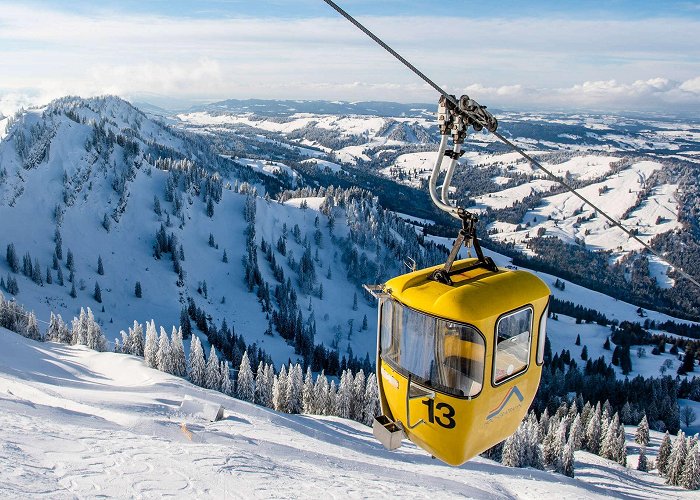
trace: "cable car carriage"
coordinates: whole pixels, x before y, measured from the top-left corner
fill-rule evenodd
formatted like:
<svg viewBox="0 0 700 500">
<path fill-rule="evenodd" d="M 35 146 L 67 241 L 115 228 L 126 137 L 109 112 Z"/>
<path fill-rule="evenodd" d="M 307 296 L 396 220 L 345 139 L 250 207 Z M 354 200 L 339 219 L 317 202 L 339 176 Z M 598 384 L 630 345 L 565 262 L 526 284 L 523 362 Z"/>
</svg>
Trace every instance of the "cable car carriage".
<svg viewBox="0 0 700 500">
<path fill-rule="evenodd" d="M 462 220 L 462 227 L 445 264 L 412 272 L 389 280 L 385 284 L 365 287 L 379 299 L 377 374 L 382 413 L 373 423 L 374 435 L 389 449 L 396 449 L 404 436 L 434 456 L 451 465 L 459 465 L 505 439 L 515 431 L 533 400 L 539 384 L 543 360 L 546 322 L 550 291 L 543 281 L 528 272 L 498 268 L 492 259 L 484 256 L 476 236 L 476 215 L 450 204 L 447 193 L 468 127 L 496 129 L 498 121 L 484 108 L 464 95 L 456 104 L 442 97 L 438 110 L 441 138 L 439 153 L 429 181 L 430 196 L 437 207 Z M 473 246 L 477 257 L 456 261 L 461 245 Z M 445 155 L 450 158 L 439 198 L 436 185 Z M 449 134 L 453 140 L 453 150 L 445 151 Z"/>
</svg>

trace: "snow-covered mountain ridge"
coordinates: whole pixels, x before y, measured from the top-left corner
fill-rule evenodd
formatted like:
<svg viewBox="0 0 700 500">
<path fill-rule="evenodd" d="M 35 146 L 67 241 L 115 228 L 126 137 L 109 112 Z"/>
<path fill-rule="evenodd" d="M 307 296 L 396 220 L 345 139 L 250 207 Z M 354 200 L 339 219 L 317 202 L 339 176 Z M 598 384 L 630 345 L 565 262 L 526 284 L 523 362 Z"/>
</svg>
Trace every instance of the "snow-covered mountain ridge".
<svg viewBox="0 0 700 500">
<path fill-rule="evenodd" d="M 641 245 L 615 229 L 600 215 L 487 134 L 469 134 L 453 183 L 453 199 L 480 214 L 484 242 L 503 253 L 528 259 L 545 270 L 646 307 L 655 307 L 700 318 L 700 306 L 695 300 L 692 286 L 658 258 L 640 254 Z M 499 112 L 500 131 L 632 231 L 694 275 L 700 274 L 694 256 L 700 252 L 700 231 L 695 214 L 698 197 L 697 151 L 700 146 L 700 129 L 696 121 L 659 117 L 632 117 L 595 114 L 533 113 Z M 372 189 L 386 206 L 411 216 L 448 224 L 422 203 L 428 200 L 425 187 L 436 153 L 438 131 L 429 106 L 409 106 L 394 109 L 393 116 L 360 104 L 355 114 L 350 107 L 306 102 L 298 111 L 290 101 L 215 103 L 176 115 L 184 128 L 212 137 L 220 153 L 243 158 L 265 158 L 284 163 L 312 183 L 352 183 Z M 393 204 L 401 192 L 397 185 L 414 188 L 413 203 Z M 394 186 L 383 183 L 387 178 L 395 182 Z"/>
</svg>

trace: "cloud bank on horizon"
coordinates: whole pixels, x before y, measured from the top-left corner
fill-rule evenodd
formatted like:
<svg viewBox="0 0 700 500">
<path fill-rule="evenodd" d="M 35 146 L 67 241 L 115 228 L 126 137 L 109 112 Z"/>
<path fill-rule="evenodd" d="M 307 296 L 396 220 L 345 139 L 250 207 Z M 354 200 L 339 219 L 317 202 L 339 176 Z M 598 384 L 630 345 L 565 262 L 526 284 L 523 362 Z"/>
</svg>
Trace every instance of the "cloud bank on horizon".
<svg viewBox="0 0 700 500">
<path fill-rule="evenodd" d="M 65 94 L 91 95 L 110 94 L 164 104 L 201 102 L 229 98 L 384 100 L 404 102 L 434 102 L 436 93 L 319 0 L 294 2 L 217 0 L 157 2 L 101 2 L 99 8 L 80 0 L 67 7 L 58 2 L 40 1 L 29 2 L 0 1 L 0 113 L 9 114 L 20 106 L 39 104 Z M 456 17 L 446 15 L 464 2 L 444 1 L 437 10 L 428 10 L 425 2 L 370 2 L 363 0 L 346 0 L 345 7 L 444 88 L 456 94 L 467 93 L 491 107 L 522 109 L 583 109 L 698 113 L 700 106 L 700 6 L 690 2 L 672 2 L 662 8 L 645 0 L 602 3 L 559 2 L 554 12 L 547 2 L 532 1 L 527 10 L 508 0 L 493 6 L 472 6 L 473 13 L 458 8 Z"/>
</svg>

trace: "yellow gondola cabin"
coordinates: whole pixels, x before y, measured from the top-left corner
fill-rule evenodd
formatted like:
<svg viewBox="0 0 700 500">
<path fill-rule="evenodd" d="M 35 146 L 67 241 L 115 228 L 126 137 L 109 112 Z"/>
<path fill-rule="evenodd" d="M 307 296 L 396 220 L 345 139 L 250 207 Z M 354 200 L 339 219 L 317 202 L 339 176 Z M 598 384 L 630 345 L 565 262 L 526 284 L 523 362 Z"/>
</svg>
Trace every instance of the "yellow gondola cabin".
<svg viewBox="0 0 700 500">
<path fill-rule="evenodd" d="M 514 432 L 531 404 L 539 384 L 543 359 L 549 289 L 538 277 L 526 272 L 480 266 L 477 258 L 455 262 L 450 273 L 451 285 L 437 281 L 431 277 L 441 266 L 420 270 L 391 279 L 383 286 L 380 294 L 377 369 L 383 415 L 374 422 L 375 435 L 388 447 L 394 448 L 404 433 L 411 441 L 448 464 L 459 465 L 508 437 Z"/>
</svg>

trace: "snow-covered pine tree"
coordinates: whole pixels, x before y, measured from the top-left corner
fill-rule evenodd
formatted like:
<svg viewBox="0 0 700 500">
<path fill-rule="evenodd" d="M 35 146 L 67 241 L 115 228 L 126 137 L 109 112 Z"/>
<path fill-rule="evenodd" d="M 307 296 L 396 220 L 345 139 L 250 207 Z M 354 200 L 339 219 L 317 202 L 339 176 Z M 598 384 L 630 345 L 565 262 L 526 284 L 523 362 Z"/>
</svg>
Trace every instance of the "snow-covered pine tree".
<svg viewBox="0 0 700 500">
<path fill-rule="evenodd" d="M 542 454 L 539 437 L 539 427 L 536 415 L 532 410 L 523 424 L 524 441 L 526 454 L 524 455 L 525 465 L 540 470 L 544 469 Z"/>
<path fill-rule="evenodd" d="M 620 423 L 617 432 L 615 460 L 621 465 L 625 468 L 627 465 L 627 457 L 626 442 L 625 429 L 623 423 Z"/>
<path fill-rule="evenodd" d="M 276 376 L 274 381 L 272 398 L 273 406 L 276 411 L 285 412 L 287 411 L 287 402 L 286 398 L 287 394 L 287 374 L 286 367 L 283 365 L 278 375 Z"/>
<path fill-rule="evenodd" d="M 275 372 L 274 367 L 271 363 L 266 365 L 265 370 L 265 382 L 264 386 L 265 404 L 268 408 L 274 408 L 273 397 L 273 390 L 275 379 Z"/>
<path fill-rule="evenodd" d="M 555 440 L 554 449 L 555 456 L 554 465 L 555 472 L 556 471 L 563 474 L 565 473 L 565 458 L 567 443 L 567 418 L 564 418 L 560 421 Z"/>
<path fill-rule="evenodd" d="M 254 402 L 259 405 L 266 406 L 266 401 L 264 395 L 264 386 L 266 382 L 265 377 L 265 367 L 264 362 L 260 359 L 257 369 L 255 377 L 255 385 Z"/>
<path fill-rule="evenodd" d="M 354 382 L 352 374 L 349 370 L 344 370 L 341 376 L 340 383 L 338 389 L 336 411 L 336 415 L 342 418 L 350 418 L 353 393 L 353 384 Z"/>
<path fill-rule="evenodd" d="M 674 441 L 672 450 L 669 458 L 667 470 L 667 484 L 676 485 L 680 485 L 680 481 L 688 451 L 686 447 L 686 439 L 683 431 L 679 431 L 678 435 Z"/>
<path fill-rule="evenodd" d="M 366 387 L 364 397 L 363 421 L 366 425 L 371 426 L 373 425 L 374 418 L 380 414 L 379 392 L 377 382 L 376 375 L 372 372 L 367 378 Z"/>
<path fill-rule="evenodd" d="M 618 452 L 618 437 L 619 417 L 616 412 L 614 416 L 611 420 L 603 437 L 601 445 L 600 454 L 601 457 L 611 460 L 617 460 Z"/>
<path fill-rule="evenodd" d="M 354 420 L 360 422 L 363 420 L 364 400 L 366 380 L 364 372 L 361 368 L 356 374 L 354 378 L 350 417 Z"/>
<path fill-rule="evenodd" d="M 627 400 L 620 411 L 620 419 L 623 424 L 631 425 L 633 423 L 632 414 L 632 409 L 630 404 Z"/>
<path fill-rule="evenodd" d="M 548 432 L 550 416 L 547 408 L 545 408 L 540 417 L 538 427 L 538 437 L 539 441 L 543 441 Z"/>
<path fill-rule="evenodd" d="M 520 431 L 520 426 L 514 433 L 505 440 L 503 447 L 501 459 L 502 464 L 509 467 L 523 467 L 523 457 L 525 453 L 522 440 L 521 432 Z"/>
<path fill-rule="evenodd" d="M 206 379 L 206 365 L 202 345 L 197 335 L 192 335 L 190 346 L 190 353 L 188 361 L 188 376 L 190 381 L 195 385 L 202 387 L 204 387 Z M 149 328 L 147 324 L 147 333 L 146 352 L 148 352 L 148 334 Z"/>
<path fill-rule="evenodd" d="M 41 341 L 42 337 L 41 333 L 39 329 L 37 319 L 35 314 L 33 311 L 28 314 L 27 319 L 24 336 L 32 340 Z"/>
<path fill-rule="evenodd" d="M 544 465 L 549 466 L 554 465 L 558 459 L 557 446 L 559 423 L 555 417 L 552 417 L 549 421 L 549 426 L 548 431 L 543 441 L 543 459 Z"/>
<path fill-rule="evenodd" d="M 122 353 L 129 354 L 130 352 L 129 338 L 129 334 L 128 334 L 122 330 L 120 331 L 121 341 L 121 348 L 120 352 Z M 131 328 L 129 328 L 129 333 L 131 332 Z"/>
<path fill-rule="evenodd" d="M 635 442 L 643 446 L 647 446 L 649 443 L 649 427 L 646 415 L 645 415 L 639 423 L 635 435 Z"/>
<path fill-rule="evenodd" d="M 222 382 L 221 387 L 221 392 L 229 396 L 232 396 L 234 391 L 232 381 L 230 375 L 230 368 L 229 361 L 222 361 L 221 364 L 221 378 Z"/>
<path fill-rule="evenodd" d="M 206 364 L 205 387 L 214 390 L 220 390 L 221 384 L 219 361 L 215 348 L 212 344 L 210 351 L 209 357 Z"/>
<path fill-rule="evenodd" d="M 185 355 L 181 328 L 177 329 L 173 326 L 171 338 L 171 355 L 172 371 L 171 373 L 177 376 L 184 377 L 187 375 L 187 364 Z"/>
<path fill-rule="evenodd" d="M 243 355 L 238 374 L 236 386 L 236 394 L 239 399 L 249 402 L 254 402 L 255 392 L 255 382 L 253 373 L 250 364 L 247 352 L 247 349 Z"/>
<path fill-rule="evenodd" d="M 589 423 L 586 429 L 586 449 L 592 453 L 597 454 L 600 452 L 601 440 L 601 432 L 600 407 L 598 406 L 597 410 L 592 413 Z"/>
<path fill-rule="evenodd" d="M 161 326 L 157 352 L 156 353 L 156 366 L 158 370 L 167 373 L 172 373 L 172 360 L 170 343 L 165 329 Z"/>
<path fill-rule="evenodd" d="M 313 413 L 319 415 L 327 415 L 329 403 L 328 400 L 328 390 L 329 392 L 328 380 L 323 370 L 317 377 L 314 386 Z"/>
<path fill-rule="evenodd" d="M 99 325 L 98 325 L 90 308 L 87 308 L 87 324 L 86 345 L 91 349 L 101 352 L 106 350 L 107 343 Z"/>
<path fill-rule="evenodd" d="M 157 368 L 157 361 L 156 357 L 158 349 L 158 341 L 156 329 L 154 321 L 152 320 L 146 323 L 146 341 L 144 349 L 144 358 L 147 366 L 153 368 Z"/>
<path fill-rule="evenodd" d="M 644 445 L 640 446 L 640 452 L 638 460 L 637 470 L 644 472 L 648 472 L 648 460 L 646 456 L 646 447 L 647 446 Z"/>
<path fill-rule="evenodd" d="M 302 409 L 303 413 L 308 414 L 313 414 L 314 385 L 313 376 L 311 371 L 311 367 L 307 365 L 307 369 L 304 381 L 302 392 Z"/>
<path fill-rule="evenodd" d="M 78 318 L 74 318 L 72 325 L 72 334 L 71 345 L 85 345 L 86 341 L 87 329 L 87 315 L 84 309 L 85 308 L 81 308 L 80 314 Z"/>
<path fill-rule="evenodd" d="M 570 444 L 566 444 L 563 449 L 561 459 L 561 473 L 569 477 L 574 477 L 574 450 Z"/>
<path fill-rule="evenodd" d="M 60 314 L 57 316 L 58 330 L 58 342 L 65 344 L 70 344 L 72 334 L 67 324 L 65 323 Z"/>
<path fill-rule="evenodd" d="M 133 326 L 130 330 L 129 334 L 129 353 L 137 356 L 144 357 L 144 346 L 143 329 L 142 325 L 135 320 Z M 184 354 L 184 348 L 183 351 Z"/>
<path fill-rule="evenodd" d="M 328 393 L 327 415 L 333 415 L 338 416 L 338 390 L 336 385 L 335 380 L 332 380 L 329 387 Z"/>
<path fill-rule="evenodd" d="M 684 488 L 690 490 L 695 490 L 700 489 L 700 459 L 698 445 L 696 441 L 690 450 L 689 450 L 680 479 L 680 485 Z"/>
<path fill-rule="evenodd" d="M 58 335 L 59 337 L 57 318 L 52 311 L 50 317 L 49 325 L 47 328 L 45 336 L 45 340 L 51 342 L 58 342 Z"/>
<path fill-rule="evenodd" d="M 574 451 L 581 449 L 583 432 L 580 415 L 577 413 L 574 419 L 569 430 L 569 443 Z"/>
<path fill-rule="evenodd" d="M 116 353 L 122 353 L 122 348 L 119 340 L 117 337 L 114 342 L 114 348 L 113 352 Z"/>
<path fill-rule="evenodd" d="M 287 413 L 299 414 L 302 410 L 303 373 L 300 365 L 297 362 L 293 367 L 290 365 L 287 382 Z"/>
<path fill-rule="evenodd" d="M 666 475 L 668 470 L 669 460 L 672 449 L 672 445 L 670 435 L 668 431 L 666 431 L 659 448 L 657 455 L 656 466 L 658 471 L 660 475 Z"/>
</svg>

